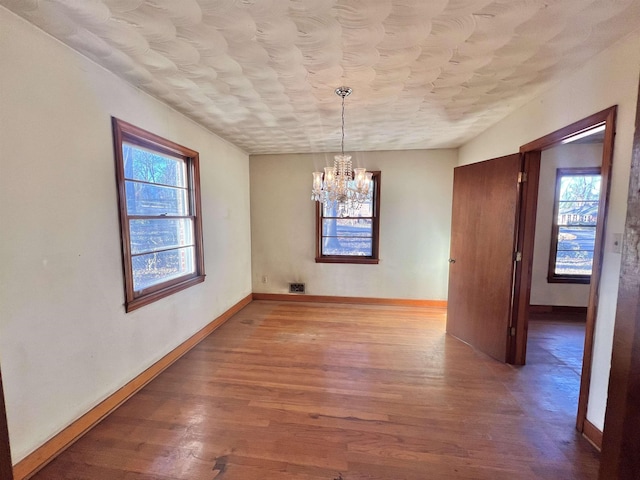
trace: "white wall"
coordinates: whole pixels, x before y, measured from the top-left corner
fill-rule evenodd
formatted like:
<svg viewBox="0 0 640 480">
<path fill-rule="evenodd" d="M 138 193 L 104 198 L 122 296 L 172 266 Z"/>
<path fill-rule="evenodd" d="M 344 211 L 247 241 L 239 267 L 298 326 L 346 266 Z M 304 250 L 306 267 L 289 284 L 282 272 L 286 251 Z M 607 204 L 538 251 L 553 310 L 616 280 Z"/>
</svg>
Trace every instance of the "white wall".
<svg viewBox="0 0 640 480">
<path fill-rule="evenodd" d="M 308 294 L 338 296 L 443 300 L 447 298 L 448 262 L 451 216 L 453 169 L 457 162 L 456 150 L 415 150 L 390 152 L 360 152 L 353 154 L 354 165 L 381 171 L 380 260 L 379 265 L 359 265 L 315 263 L 315 202 L 310 200 L 312 172 L 334 163 L 332 154 L 250 156 L 251 177 L 252 253 L 253 291 L 261 293 L 288 293 L 288 282 L 305 282 Z M 266 274 L 268 283 L 261 281 Z"/>
<path fill-rule="evenodd" d="M 0 256 L 0 353 L 12 452 L 15 463 L 251 292 L 250 261 L 249 162 L 245 153 L 99 67 L 0 6 L 0 162 L 0 223 L 2 230 Z M 200 152 L 204 243 L 207 281 L 125 315 L 111 123 L 112 115 Z"/>
<path fill-rule="evenodd" d="M 567 144 L 548 149 L 542 152 L 537 208 L 530 305 L 578 306 L 587 307 L 590 285 L 580 284 L 547 283 L 547 279 L 551 240 L 551 228 L 552 224 L 556 181 L 556 169 L 561 168 L 575 168 L 600 167 L 602 162 L 603 143 L 595 144 Z"/>
<path fill-rule="evenodd" d="M 613 233 L 622 232 L 624 228 L 636 105 L 640 67 L 640 29 L 589 61 L 571 76 L 562 80 L 535 100 L 525 105 L 462 147 L 459 152 L 460 164 L 466 164 L 519 151 L 520 146 L 613 105 L 618 105 L 617 124 L 614 153 L 609 215 L 606 226 L 607 232 L 595 336 L 593 364 L 587 419 L 600 429 L 604 427 L 604 415 L 606 404 L 614 322 L 620 269 L 620 254 L 613 252 Z"/>
</svg>

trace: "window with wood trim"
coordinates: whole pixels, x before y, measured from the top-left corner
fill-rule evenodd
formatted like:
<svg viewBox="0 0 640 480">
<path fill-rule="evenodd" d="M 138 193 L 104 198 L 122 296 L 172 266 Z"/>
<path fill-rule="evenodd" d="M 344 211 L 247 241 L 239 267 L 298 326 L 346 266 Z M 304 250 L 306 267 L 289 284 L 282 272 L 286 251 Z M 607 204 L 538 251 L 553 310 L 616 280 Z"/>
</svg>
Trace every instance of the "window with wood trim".
<svg viewBox="0 0 640 480">
<path fill-rule="evenodd" d="M 203 281 L 205 277 L 204 266 L 199 181 L 199 156 L 197 152 L 150 133 L 113 117 L 113 126 L 125 290 L 125 307 L 127 312 L 148 304 Z"/>
<path fill-rule="evenodd" d="M 572 168 L 557 170 L 553 220 L 548 278 L 549 283 L 589 283 L 591 278 L 601 186 L 600 168 Z"/>
<path fill-rule="evenodd" d="M 338 263 L 375 264 L 379 263 L 379 243 L 380 171 L 373 172 L 370 189 L 372 197 L 357 210 L 340 212 L 336 205 L 326 205 L 317 201 L 316 210 L 316 263 Z"/>
</svg>

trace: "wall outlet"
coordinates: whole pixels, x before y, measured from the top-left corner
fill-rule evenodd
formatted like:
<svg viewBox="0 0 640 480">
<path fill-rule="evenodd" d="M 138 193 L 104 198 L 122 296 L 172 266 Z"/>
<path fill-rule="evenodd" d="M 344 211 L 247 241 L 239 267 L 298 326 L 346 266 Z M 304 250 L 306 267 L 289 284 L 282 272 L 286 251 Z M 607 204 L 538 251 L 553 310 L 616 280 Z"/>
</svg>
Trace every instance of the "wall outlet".
<svg viewBox="0 0 640 480">
<path fill-rule="evenodd" d="M 305 294 L 305 284 L 303 283 L 290 283 L 289 286 L 289 293 Z"/>
<path fill-rule="evenodd" d="M 267 275 L 263 275 L 261 278 L 262 283 L 264 284 L 268 283 L 268 277 Z"/>
</svg>

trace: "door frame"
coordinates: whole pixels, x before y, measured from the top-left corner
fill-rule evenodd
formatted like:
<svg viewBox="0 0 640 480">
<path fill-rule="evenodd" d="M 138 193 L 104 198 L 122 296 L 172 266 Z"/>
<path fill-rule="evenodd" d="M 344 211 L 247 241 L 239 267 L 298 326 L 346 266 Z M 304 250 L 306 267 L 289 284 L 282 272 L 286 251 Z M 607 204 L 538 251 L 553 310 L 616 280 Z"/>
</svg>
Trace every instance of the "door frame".
<svg viewBox="0 0 640 480">
<path fill-rule="evenodd" d="M 516 328 L 516 335 L 510 343 L 510 362 L 519 365 L 525 364 L 533 253 L 533 248 L 535 233 L 537 200 L 541 155 L 542 151 L 568 142 L 577 135 L 605 124 L 601 171 L 601 198 L 596 229 L 593 264 L 588 301 L 584 348 L 576 425 L 578 431 L 583 432 L 586 415 L 591 376 L 594 333 L 597 314 L 602 265 L 604 251 L 606 223 L 609 201 L 617 106 L 613 106 L 526 144 L 520 147 L 524 171 L 528 180 L 523 184 L 519 224 L 517 235 L 517 251 L 522 253 L 522 261 L 517 262 L 514 277 L 514 293 L 512 314 L 513 324 Z"/>
<path fill-rule="evenodd" d="M 1 371 L 0 372 L 0 478 L 8 480 L 13 480 L 13 475 L 12 458 L 11 458 L 9 438 L 4 399 Z"/>
<path fill-rule="evenodd" d="M 637 373 L 640 369 L 640 305 L 638 301 L 640 282 L 637 273 L 640 266 L 640 261 L 634 247 L 640 237 L 639 219 L 640 215 L 640 179 L 637 174 L 640 170 L 640 86 L 637 100 L 629 186 L 627 201 L 627 212 L 625 224 L 614 331 L 606 413 L 599 475 L 598 480 L 636 478 L 640 467 L 640 458 L 637 453 L 637 446 L 640 442 L 640 431 L 637 427 L 640 416 L 640 406 L 637 400 L 640 393 L 640 386 Z"/>
</svg>

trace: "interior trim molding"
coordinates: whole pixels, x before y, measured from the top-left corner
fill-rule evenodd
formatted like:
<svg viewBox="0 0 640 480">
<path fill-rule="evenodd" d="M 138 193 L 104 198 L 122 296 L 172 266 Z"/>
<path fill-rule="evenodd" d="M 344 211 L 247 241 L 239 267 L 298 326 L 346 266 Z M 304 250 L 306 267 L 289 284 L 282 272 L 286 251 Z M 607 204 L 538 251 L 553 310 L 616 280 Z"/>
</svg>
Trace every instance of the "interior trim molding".
<svg viewBox="0 0 640 480">
<path fill-rule="evenodd" d="M 253 293 L 253 300 L 283 301 L 304 302 L 333 303 L 359 304 L 372 305 L 402 306 L 421 307 L 447 307 L 447 300 L 398 299 L 394 298 L 358 297 L 330 296 L 316 295 L 284 294 L 260 293 Z"/>
<path fill-rule="evenodd" d="M 249 294 L 155 363 L 61 431 L 14 466 L 13 471 L 15 480 L 21 480 L 28 479 L 87 432 L 93 427 L 185 354 L 230 318 L 241 310 L 252 301 L 252 294 Z"/>
<path fill-rule="evenodd" d="M 546 305 L 529 305 L 529 313 L 554 313 L 576 315 L 587 315 L 587 307 L 577 306 L 568 306 Z"/>
<path fill-rule="evenodd" d="M 589 421 L 590 420 L 585 419 L 583 427 L 583 436 L 599 451 L 601 451 L 602 447 L 603 432 L 601 431 Z"/>
</svg>

